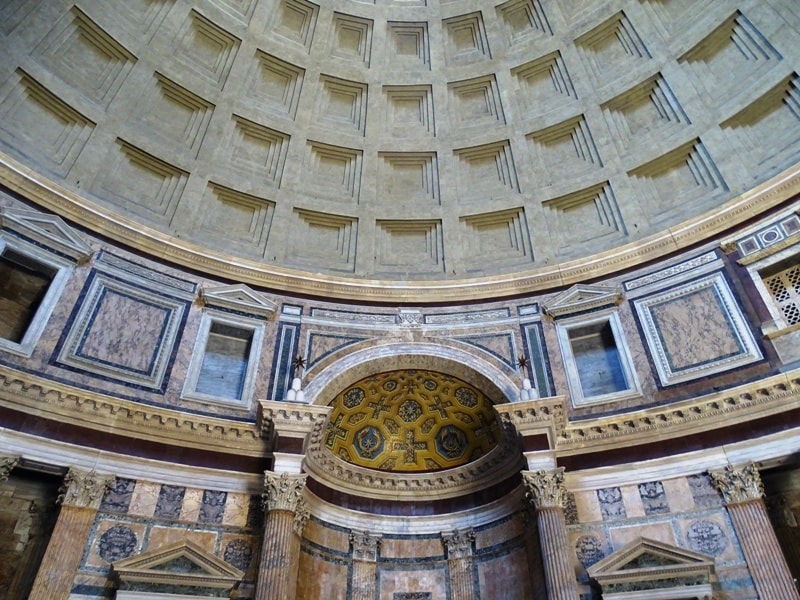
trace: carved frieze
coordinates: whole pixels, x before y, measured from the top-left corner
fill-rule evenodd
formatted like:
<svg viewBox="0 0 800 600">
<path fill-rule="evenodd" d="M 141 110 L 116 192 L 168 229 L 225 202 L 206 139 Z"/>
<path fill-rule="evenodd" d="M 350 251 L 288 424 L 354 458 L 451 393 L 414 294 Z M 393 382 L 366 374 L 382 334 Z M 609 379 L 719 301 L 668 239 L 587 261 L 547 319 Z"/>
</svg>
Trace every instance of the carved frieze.
<svg viewBox="0 0 800 600">
<path fill-rule="evenodd" d="M 721 470 L 709 471 L 712 483 L 716 489 L 720 491 L 726 505 L 747 502 L 762 498 L 764 494 L 764 488 L 758 471 L 754 464 L 750 464 L 737 467 L 730 465 Z"/>
<path fill-rule="evenodd" d="M 564 469 L 560 468 L 555 470 L 549 471 L 542 470 L 538 471 L 523 471 L 522 474 L 524 484 L 527 490 L 526 496 L 533 504 L 537 510 L 544 508 L 566 508 L 567 498 L 567 491 L 564 485 Z"/>
<path fill-rule="evenodd" d="M 290 475 L 284 472 L 280 474 L 269 472 L 265 473 L 264 503 L 269 511 L 275 511 L 280 510 L 292 512 L 296 512 L 302 499 L 302 495 L 307 475 Z"/>
<path fill-rule="evenodd" d="M 88 472 L 71 467 L 64 479 L 58 498 L 58 502 L 65 506 L 98 509 L 105 492 L 113 485 L 115 478 L 111 475 L 101 475 L 92 470 Z"/>
</svg>

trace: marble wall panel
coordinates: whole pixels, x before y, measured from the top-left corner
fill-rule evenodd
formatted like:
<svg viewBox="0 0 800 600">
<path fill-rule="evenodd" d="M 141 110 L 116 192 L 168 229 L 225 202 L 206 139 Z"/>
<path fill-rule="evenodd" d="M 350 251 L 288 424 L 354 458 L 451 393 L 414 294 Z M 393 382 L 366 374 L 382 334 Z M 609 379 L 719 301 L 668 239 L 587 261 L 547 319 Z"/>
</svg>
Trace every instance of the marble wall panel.
<svg viewBox="0 0 800 600">
<path fill-rule="evenodd" d="M 247 516 L 249 508 L 250 496 L 245 494 L 228 492 L 225 504 L 225 509 L 222 520 L 222 524 L 238 527 L 242 527 L 246 526 L 247 520 Z"/>
<path fill-rule="evenodd" d="M 153 550 L 161 547 L 165 547 L 185 541 L 189 541 L 197 545 L 208 552 L 214 553 L 219 536 L 218 532 L 214 531 L 202 530 L 181 527 L 153 526 L 149 533 L 147 546 L 146 550 Z"/>
<path fill-rule="evenodd" d="M 695 503 L 687 478 L 678 478 L 661 481 L 668 501 L 669 511 L 677 513 L 685 512 L 695 508 Z"/>
<path fill-rule="evenodd" d="M 731 562 L 741 560 L 738 544 L 735 534 L 725 515 L 721 513 L 707 515 L 703 515 L 696 518 L 680 520 L 679 527 L 680 545 L 694 551 L 714 557 L 716 561 L 725 562 Z"/>
<path fill-rule="evenodd" d="M 476 551 L 489 548 L 507 541 L 519 535 L 526 535 L 521 520 L 514 518 L 508 518 L 492 524 L 487 527 L 477 528 L 475 532 L 475 545 Z"/>
<path fill-rule="evenodd" d="M 136 484 L 136 480 L 121 478 L 117 477 L 112 485 L 106 492 L 100 506 L 100 510 L 103 511 L 123 513 L 127 512 L 131 502 Z"/>
<path fill-rule="evenodd" d="M 187 489 L 183 502 L 180 514 L 180 520 L 194 523 L 198 521 L 199 516 L 202 505 L 203 491 L 195 489 Z"/>
<path fill-rule="evenodd" d="M 236 534 L 223 534 L 220 539 L 220 555 L 225 561 L 245 573 L 245 580 L 255 580 L 257 575 L 258 561 L 260 546 L 258 538 L 254 536 L 247 536 Z"/>
<path fill-rule="evenodd" d="M 386 536 L 382 539 L 381 546 L 381 556 L 387 559 L 396 558 L 411 558 L 422 559 L 426 557 L 444 557 L 444 550 L 440 537 L 427 537 L 419 536 L 398 538 L 391 536 Z"/>
<path fill-rule="evenodd" d="M 573 494 L 578 520 L 582 523 L 589 523 L 603 521 L 603 515 L 600 508 L 600 504 L 596 493 L 593 489 L 592 491 L 580 491 Z"/>
<path fill-rule="evenodd" d="M 676 540 L 675 535 L 671 523 L 667 522 L 655 522 L 653 523 L 645 523 L 634 525 L 610 528 L 609 533 L 613 550 L 617 550 L 629 543 L 640 538 L 646 538 L 671 544 L 686 547 L 686 545 Z"/>
<path fill-rule="evenodd" d="M 628 518 L 635 518 L 645 516 L 645 510 L 640 492 L 637 486 L 622 486 L 620 489 L 625 509 L 625 513 Z"/>
<path fill-rule="evenodd" d="M 186 488 L 181 486 L 166 485 L 162 485 L 159 491 L 159 496 L 156 505 L 154 516 L 158 518 L 169 519 L 176 519 L 180 518 L 181 509 L 186 492 Z"/>
<path fill-rule="evenodd" d="M 347 600 L 350 576 L 350 566 L 348 561 L 331 559 L 318 552 L 309 552 L 305 547 L 300 557 L 297 593 L 297 598 L 324 598 L 332 600 Z"/>
<path fill-rule="evenodd" d="M 582 531 L 576 531 L 570 532 L 568 536 L 570 547 L 574 549 L 576 559 L 580 566 L 585 569 L 609 555 L 612 551 L 604 529 L 599 528 Z"/>
<path fill-rule="evenodd" d="M 394 598 L 398 595 L 416 593 L 425 593 L 430 594 L 430 600 L 448 600 L 449 583 L 446 564 L 442 562 L 436 565 L 430 564 L 416 567 L 412 565 L 395 564 L 391 565 L 380 564 L 378 568 L 378 593 L 380 598 Z"/>
<path fill-rule="evenodd" d="M 159 484 L 151 483 L 142 481 L 138 481 L 133 492 L 129 508 L 128 513 L 133 515 L 145 517 L 150 517 L 154 515 L 159 498 L 161 487 Z"/>
<path fill-rule="evenodd" d="M 311 542 L 324 548 L 333 550 L 339 552 L 346 553 L 350 551 L 349 531 L 343 528 L 327 526 L 315 518 L 313 516 L 305 525 L 303 533 L 304 538 Z M 382 542 L 381 552 L 382 554 L 386 551 Z"/>
<path fill-rule="evenodd" d="M 528 569 L 527 557 L 524 548 L 489 560 L 481 560 L 477 564 L 480 594 L 480 598 L 501 598 L 505 600 L 526 600 L 532 597 L 531 584 Z"/>
</svg>

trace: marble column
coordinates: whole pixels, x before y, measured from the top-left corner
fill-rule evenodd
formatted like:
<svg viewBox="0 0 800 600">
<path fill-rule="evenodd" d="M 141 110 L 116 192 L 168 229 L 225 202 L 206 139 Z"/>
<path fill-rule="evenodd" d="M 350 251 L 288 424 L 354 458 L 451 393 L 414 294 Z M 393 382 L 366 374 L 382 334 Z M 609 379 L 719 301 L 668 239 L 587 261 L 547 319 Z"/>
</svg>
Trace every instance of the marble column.
<svg viewBox="0 0 800 600">
<path fill-rule="evenodd" d="M 550 471 L 522 471 L 523 480 L 528 492 L 527 496 L 536 509 L 537 519 L 548 600 L 577 600 L 579 596 L 576 578 L 567 537 L 565 512 L 566 500 L 566 490 L 563 484 L 563 468 Z"/>
<path fill-rule="evenodd" d="M 104 493 L 113 483 L 115 477 L 72 469 L 67 472 L 59 499 L 61 506 L 56 523 L 30 593 L 29 600 L 65 600 L 69 597 L 75 576 Z"/>
<path fill-rule="evenodd" d="M 769 518 L 764 500 L 764 487 L 755 465 L 751 464 L 740 467 L 728 466 L 722 470 L 709 472 L 713 484 L 721 493 L 738 538 L 751 575 L 760 598 L 767 600 L 800 600 L 800 596 L 781 549 Z"/>
<path fill-rule="evenodd" d="M 365 532 L 353 530 L 350 535 L 353 552 L 352 599 L 353 600 L 374 600 L 376 596 L 377 572 L 377 560 L 380 543 L 380 536 Z"/>
<path fill-rule="evenodd" d="M 462 531 L 456 530 L 448 534 L 442 533 L 442 541 L 447 555 L 451 594 L 451 600 L 471 600 L 476 597 L 475 586 L 473 551 L 475 535 L 473 529 Z"/>
<path fill-rule="evenodd" d="M 256 588 L 255 600 L 285 600 L 295 598 L 296 592 L 302 529 L 308 514 L 302 495 L 306 478 L 305 474 L 299 475 L 279 474 L 267 471 L 265 475 L 264 503 L 267 510 L 261 556 Z"/>
</svg>

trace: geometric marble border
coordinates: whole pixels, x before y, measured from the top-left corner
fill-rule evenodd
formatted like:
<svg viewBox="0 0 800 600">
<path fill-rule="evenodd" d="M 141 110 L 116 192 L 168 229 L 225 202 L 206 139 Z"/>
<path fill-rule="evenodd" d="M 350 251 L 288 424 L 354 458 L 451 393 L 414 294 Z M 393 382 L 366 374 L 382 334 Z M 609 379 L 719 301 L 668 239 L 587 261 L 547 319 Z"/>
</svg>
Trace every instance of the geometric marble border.
<svg viewBox="0 0 800 600">
<path fill-rule="evenodd" d="M 762 354 L 740 310 L 722 273 L 717 272 L 704 277 L 642 299 L 632 301 L 641 324 L 661 385 L 665 386 L 712 375 L 761 360 Z M 669 305 L 683 304 L 682 311 L 688 321 L 676 321 Z M 717 329 L 709 332 L 703 330 L 708 324 L 717 325 Z M 706 310 L 704 316 L 694 312 L 692 308 Z M 680 331 L 684 338 L 678 340 L 673 331 Z"/>
<path fill-rule="evenodd" d="M 101 272 L 92 271 L 81 296 L 82 301 L 76 308 L 70 318 L 70 326 L 56 347 L 57 365 L 113 380 L 123 384 L 163 393 L 166 387 L 166 373 L 174 353 L 175 340 L 185 321 L 189 305 L 187 301 L 160 294 L 152 290 L 128 283 Z M 109 307 L 113 311 L 115 300 L 118 305 L 138 305 L 160 321 L 156 326 L 157 332 L 149 347 L 143 349 L 142 342 L 146 339 L 135 327 L 139 324 L 132 322 L 125 323 L 131 328 L 126 332 L 115 331 L 116 339 L 103 339 L 104 334 L 99 331 L 104 327 L 103 318 L 109 319 Z M 139 366 L 114 360 L 112 353 L 117 345 L 128 345 L 136 351 L 148 351 L 147 355 Z M 96 321 L 100 321 L 98 331 L 92 331 Z M 149 333 L 155 332 L 151 326 Z M 124 350 L 119 354 L 126 355 Z M 125 326 L 115 322 L 120 327 Z"/>
</svg>

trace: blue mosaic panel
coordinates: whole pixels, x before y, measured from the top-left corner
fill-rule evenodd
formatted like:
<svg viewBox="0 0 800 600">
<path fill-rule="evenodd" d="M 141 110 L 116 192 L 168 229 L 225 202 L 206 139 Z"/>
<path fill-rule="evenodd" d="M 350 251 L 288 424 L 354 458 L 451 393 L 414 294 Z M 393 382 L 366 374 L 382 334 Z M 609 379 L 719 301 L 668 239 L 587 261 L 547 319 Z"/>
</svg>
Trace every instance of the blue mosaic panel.
<svg viewBox="0 0 800 600">
<path fill-rule="evenodd" d="M 103 511 L 126 513 L 129 507 L 136 483 L 135 480 L 121 478 L 117 477 L 111 487 L 106 490 L 99 509 Z"/>
<path fill-rule="evenodd" d="M 221 491 L 204 490 L 203 495 L 201 508 L 199 513 L 198 522 L 203 523 L 221 524 L 223 518 L 227 496 L 227 492 Z"/>
<path fill-rule="evenodd" d="M 577 558 L 582 565 L 587 568 L 605 557 L 605 546 L 601 539 L 593 535 L 583 535 L 576 541 L 575 548 Z"/>
<path fill-rule="evenodd" d="M 253 554 L 253 550 L 250 544 L 245 539 L 236 539 L 228 542 L 223 551 L 223 559 L 228 563 L 240 570 L 246 572 L 252 560 Z"/>
<path fill-rule="evenodd" d="M 639 492 L 646 515 L 652 515 L 669 513 L 669 507 L 663 485 L 660 481 L 642 483 L 638 485 Z"/>
<path fill-rule="evenodd" d="M 597 495 L 600 507 L 602 517 L 604 520 L 619 519 L 623 519 L 627 517 L 626 511 L 623 500 L 620 488 L 615 487 L 611 488 L 597 489 Z"/>
<path fill-rule="evenodd" d="M 186 487 L 167 485 L 162 485 L 159 494 L 157 501 L 154 515 L 160 518 L 171 519 L 175 519 L 179 518 L 186 491 Z"/>
<path fill-rule="evenodd" d="M 695 505 L 699 508 L 707 508 L 722 506 L 722 500 L 720 494 L 714 487 L 708 474 L 703 473 L 689 476 L 687 479 Z"/>
</svg>

